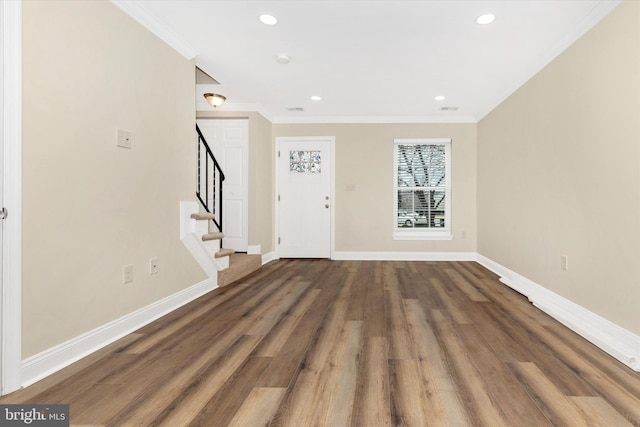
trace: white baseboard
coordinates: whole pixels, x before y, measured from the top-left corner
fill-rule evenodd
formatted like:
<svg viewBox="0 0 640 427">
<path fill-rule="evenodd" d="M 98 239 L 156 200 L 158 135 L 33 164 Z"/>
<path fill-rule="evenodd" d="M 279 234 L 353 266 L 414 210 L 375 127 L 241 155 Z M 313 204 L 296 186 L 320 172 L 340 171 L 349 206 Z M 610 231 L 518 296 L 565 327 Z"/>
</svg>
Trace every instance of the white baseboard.
<svg viewBox="0 0 640 427">
<path fill-rule="evenodd" d="M 534 305 L 589 341 L 635 371 L 640 373 L 640 336 L 637 335 L 582 307 L 509 269 L 483 256 L 478 253 L 477 262 L 500 276 L 500 281 L 528 298 Z"/>
<path fill-rule="evenodd" d="M 269 252 L 267 253 L 262 255 L 262 265 L 264 265 L 274 260 L 278 259 L 275 253 L 276 252 Z"/>
<path fill-rule="evenodd" d="M 375 251 L 369 252 L 343 251 L 335 251 L 333 255 L 332 259 L 337 260 L 376 260 L 399 261 L 476 261 L 476 252 L 379 252 Z"/>
<path fill-rule="evenodd" d="M 247 254 L 250 255 L 254 255 L 261 254 L 261 245 L 248 245 L 247 248 Z"/>
<path fill-rule="evenodd" d="M 22 387 L 30 385 L 49 375 L 125 336 L 216 288 L 218 283 L 211 278 L 190 287 L 97 328 L 22 361 L 21 376 Z"/>
</svg>

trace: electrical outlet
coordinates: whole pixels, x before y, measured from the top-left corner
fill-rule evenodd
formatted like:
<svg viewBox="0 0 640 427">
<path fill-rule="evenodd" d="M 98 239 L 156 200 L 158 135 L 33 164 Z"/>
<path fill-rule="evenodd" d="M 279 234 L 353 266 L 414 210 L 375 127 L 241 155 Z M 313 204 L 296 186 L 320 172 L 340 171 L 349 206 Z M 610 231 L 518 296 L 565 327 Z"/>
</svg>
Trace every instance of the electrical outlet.
<svg viewBox="0 0 640 427">
<path fill-rule="evenodd" d="M 566 255 L 561 255 L 560 262 L 561 271 L 562 270 L 567 271 L 568 269 L 568 256 Z"/>
<path fill-rule="evenodd" d="M 150 274 L 157 274 L 158 272 L 158 259 L 156 258 L 152 258 L 151 260 L 150 258 L 149 269 Z"/>
<path fill-rule="evenodd" d="M 125 284 L 129 283 L 133 281 L 133 265 L 128 264 L 130 265 L 127 265 L 123 266 L 123 284 Z"/>
</svg>

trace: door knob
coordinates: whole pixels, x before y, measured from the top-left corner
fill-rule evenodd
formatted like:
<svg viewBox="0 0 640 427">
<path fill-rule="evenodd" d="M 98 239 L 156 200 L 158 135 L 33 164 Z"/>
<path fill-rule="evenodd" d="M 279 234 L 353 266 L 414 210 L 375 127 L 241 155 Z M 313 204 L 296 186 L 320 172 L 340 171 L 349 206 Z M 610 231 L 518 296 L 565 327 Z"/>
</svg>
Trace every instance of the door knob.
<svg viewBox="0 0 640 427">
<path fill-rule="evenodd" d="M 329 208 L 331 206 L 329 204 L 325 204 L 325 208 Z"/>
</svg>

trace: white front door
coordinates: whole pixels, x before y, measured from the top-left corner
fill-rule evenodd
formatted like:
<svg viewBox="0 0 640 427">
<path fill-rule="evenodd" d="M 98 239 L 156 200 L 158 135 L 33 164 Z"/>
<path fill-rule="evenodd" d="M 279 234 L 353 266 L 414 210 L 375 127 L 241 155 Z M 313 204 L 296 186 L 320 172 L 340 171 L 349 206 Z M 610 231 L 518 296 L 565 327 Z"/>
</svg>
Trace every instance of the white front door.
<svg viewBox="0 0 640 427">
<path fill-rule="evenodd" d="M 331 258 L 333 196 L 332 155 L 334 138 L 324 137 L 316 138 L 277 138 L 277 227 L 277 253 L 280 258 Z"/>
<path fill-rule="evenodd" d="M 222 212 L 223 232 L 225 236 L 223 240 L 223 247 L 240 252 L 246 252 L 248 245 L 248 119 L 200 119 L 196 122 L 220 165 L 225 176 L 225 180 L 223 184 L 223 207 Z"/>
</svg>

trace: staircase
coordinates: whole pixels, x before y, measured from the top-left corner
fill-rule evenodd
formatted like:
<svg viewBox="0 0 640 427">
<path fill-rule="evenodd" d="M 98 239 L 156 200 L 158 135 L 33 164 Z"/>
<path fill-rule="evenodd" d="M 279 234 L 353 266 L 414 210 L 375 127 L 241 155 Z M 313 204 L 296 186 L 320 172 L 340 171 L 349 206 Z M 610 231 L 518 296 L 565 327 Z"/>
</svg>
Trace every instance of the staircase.
<svg viewBox="0 0 640 427">
<path fill-rule="evenodd" d="M 233 249 L 223 248 L 222 188 L 225 177 L 221 168 L 200 130 L 196 124 L 196 129 L 198 136 L 198 149 L 197 154 L 198 168 L 196 194 L 199 203 L 181 202 L 181 239 L 199 263 L 209 276 L 217 275 L 217 286 L 225 286 L 259 269 L 263 263 L 261 255 L 236 254 Z"/>
<path fill-rule="evenodd" d="M 218 287 L 225 286 L 248 275 L 257 270 L 262 266 L 262 258 L 260 254 L 252 255 L 236 253 L 233 249 L 223 248 L 221 244 L 224 234 L 218 231 L 212 232 L 207 231 L 200 235 L 204 246 L 208 248 L 207 252 L 216 260 Z M 207 225 L 212 220 L 213 214 L 208 212 L 202 213 L 199 212 L 190 214 L 191 219 L 197 221 L 206 221 Z"/>
</svg>

